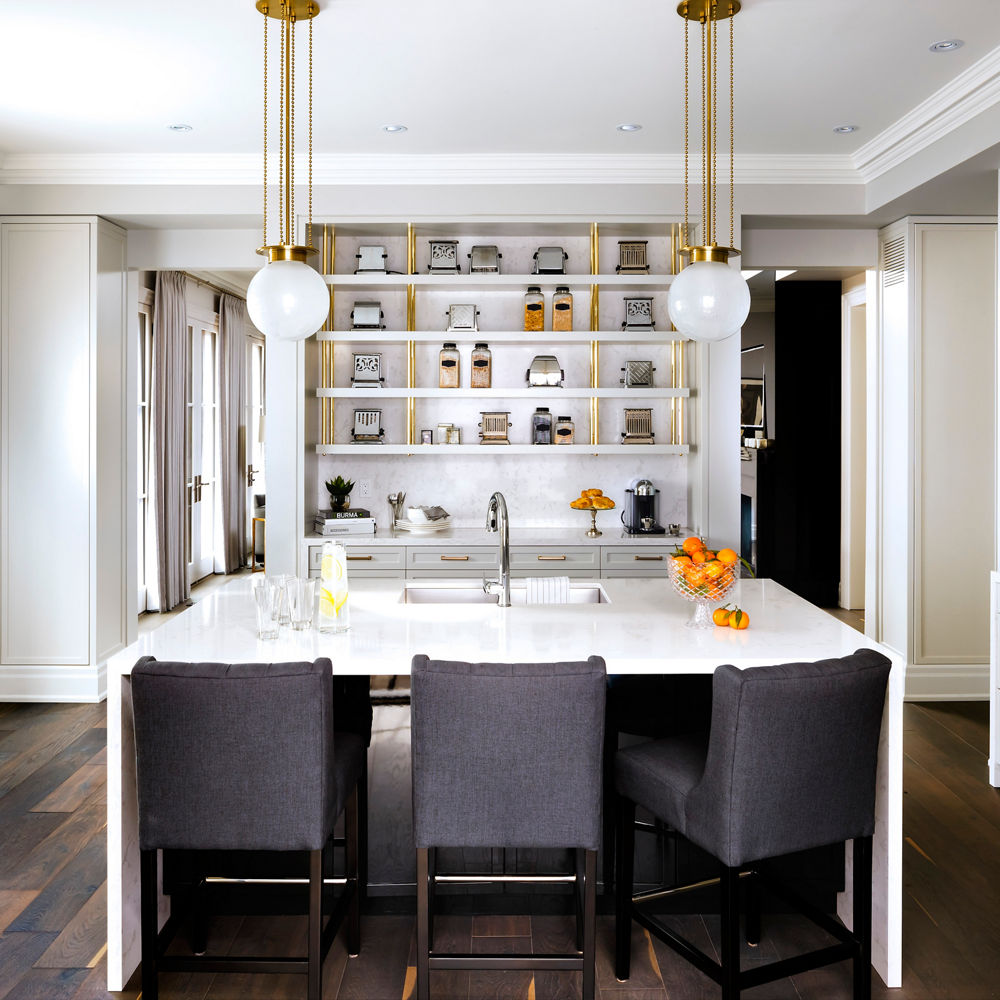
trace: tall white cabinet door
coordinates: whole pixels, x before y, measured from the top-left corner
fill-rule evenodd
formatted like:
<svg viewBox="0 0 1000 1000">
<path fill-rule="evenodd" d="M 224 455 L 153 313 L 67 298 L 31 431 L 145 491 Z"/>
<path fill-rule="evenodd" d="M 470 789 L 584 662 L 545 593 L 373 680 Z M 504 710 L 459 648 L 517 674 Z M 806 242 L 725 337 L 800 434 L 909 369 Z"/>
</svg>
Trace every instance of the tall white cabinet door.
<svg viewBox="0 0 1000 1000">
<path fill-rule="evenodd" d="M 126 447 L 127 329 L 125 305 L 124 232 L 101 219 L 14 218 L 0 222 L 0 700 L 43 701 L 97 700 L 104 694 L 104 660 L 128 641 L 136 626 L 129 619 L 125 584 L 134 577 L 134 541 L 125 504 L 134 494 L 134 454 Z"/>
</svg>

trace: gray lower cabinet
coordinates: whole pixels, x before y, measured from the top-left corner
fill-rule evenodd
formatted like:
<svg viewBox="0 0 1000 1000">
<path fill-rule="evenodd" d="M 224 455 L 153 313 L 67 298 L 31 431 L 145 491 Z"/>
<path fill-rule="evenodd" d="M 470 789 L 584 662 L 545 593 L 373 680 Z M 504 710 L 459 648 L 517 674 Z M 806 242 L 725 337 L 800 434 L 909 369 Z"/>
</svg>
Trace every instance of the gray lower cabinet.
<svg viewBox="0 0 1000 1000">
<path fill-rule="evenodd" d="M 498 568 L 498 548 L 494 546 L 443 546 L 415 546 L 406 548 L 406 576 L 410 578 L 431 577 L 481 577 L 486 572 L 496 575 Z"/>
<path fill-rule="evenodd" d="M 367 546 L 350 544 L 345 546 L 349 577 L 364 577 L 403 578 L 405 574 L 405 548 L 401 546 Z M 322 554 L 322 544 L 309 545 L 308 571 L 310 577 L 319 577 Z"/>
<path fill-rule="evenodd" d="M 602 560 L 601 575 L 606 578 L 623 577 L 663 577 L 667 575 L 667 562 L 674 550 L 674 544 L 661 546 L 602 546 Z"/>
<path fill-rule="evenodd" d="M 584 578 L 595 578 L 601 576 L 601 549 L 597 546 L 511 546 L 511 571 L 513 576 L 521 577 L 536 576 L 564 576 Z"/>
</svg>

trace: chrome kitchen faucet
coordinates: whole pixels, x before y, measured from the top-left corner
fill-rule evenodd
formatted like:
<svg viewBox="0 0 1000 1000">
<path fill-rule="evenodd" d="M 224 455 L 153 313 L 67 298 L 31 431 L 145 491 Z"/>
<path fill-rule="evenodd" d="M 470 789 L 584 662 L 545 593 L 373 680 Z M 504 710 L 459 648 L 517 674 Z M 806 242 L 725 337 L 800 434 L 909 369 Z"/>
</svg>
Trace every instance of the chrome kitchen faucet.
<svg viewBox="0 0 1000 1000">
<path fill-rule="evenodd" d="M 503 495 L 498 491 L 491 496 L 488 506 L 486 522 L 486 531 L 493 533 L 499 532 L 499 580 L 484 579 L 483 588 L 487 594 L 497 594 L 499 607 L 510 607 L 510 565 L 509 522 L 507 506 Z"/>
</svg>

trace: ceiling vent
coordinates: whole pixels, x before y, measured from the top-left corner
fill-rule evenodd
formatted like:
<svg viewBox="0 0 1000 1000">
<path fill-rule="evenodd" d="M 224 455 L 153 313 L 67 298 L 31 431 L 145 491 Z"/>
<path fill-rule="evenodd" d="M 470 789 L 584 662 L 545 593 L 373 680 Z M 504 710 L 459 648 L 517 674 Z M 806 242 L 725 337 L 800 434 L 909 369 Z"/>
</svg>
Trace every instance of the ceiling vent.
<svg viewBox="0 0 1000 1000">
<path fill-rule="evenodd" d="M 883 287 L 888 287 L 903 282 L 905 278 L 906 250 L 905 241 L 905 234 L 883 244 L 881 266 Z"/>
</svg>

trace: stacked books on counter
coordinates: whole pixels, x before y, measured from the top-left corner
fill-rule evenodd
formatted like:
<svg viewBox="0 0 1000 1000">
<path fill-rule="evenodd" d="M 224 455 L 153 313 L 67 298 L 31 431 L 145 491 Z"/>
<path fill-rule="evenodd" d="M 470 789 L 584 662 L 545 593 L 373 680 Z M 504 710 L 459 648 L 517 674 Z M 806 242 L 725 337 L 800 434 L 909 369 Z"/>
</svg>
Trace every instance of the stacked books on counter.
<svg viewBox="0 0 1000 1000">
<path fill-rule="evenodd" d="M 374 534 L 376 530 L 376 523 L 369 510 L 361 508 L 352 508 L 342 511 L 318 511 L 314 518 L 314 529 L 316 533 L 324 536 L 345 535 Z"/>
</svg>

